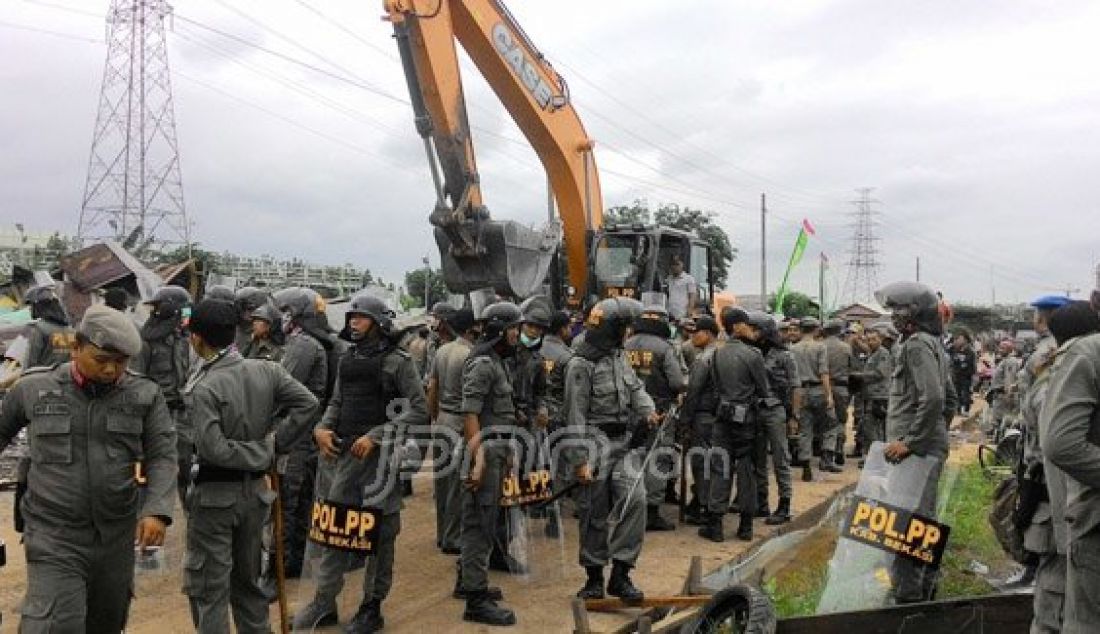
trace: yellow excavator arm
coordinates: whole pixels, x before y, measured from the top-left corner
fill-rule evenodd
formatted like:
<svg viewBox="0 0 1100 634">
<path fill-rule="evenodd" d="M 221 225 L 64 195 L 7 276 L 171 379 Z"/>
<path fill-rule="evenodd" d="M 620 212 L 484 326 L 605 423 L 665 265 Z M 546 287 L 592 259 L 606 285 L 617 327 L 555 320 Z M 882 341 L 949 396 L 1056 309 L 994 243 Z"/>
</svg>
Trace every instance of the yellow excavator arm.
<svg viewBox="0 0 1100 634">
<path fill-rule="evenodd" d="M 393 23 L 414 109 L 417 129 L 424 142 L 436 189 L 436 206 L 430 217 L 441 252 L 445 279 L 452 291 L 465 292 L 491 286 L 502 294 L 521 298 L 539 291 L 554 258 L 562 232 L 570 285 L 579 291 L 585 287 L 588 270 L 587 237 L 602 226 L 602 197 L 590 139 L 570 100 L 566 83 L 539 52 L 499 0 L 385 0 L 386 18 Z M 548 175 L 561 222 L 536 231 L 514 222 L 493 222 L 484 204 L 461 80 L 456 40 L 461 44 L 534 149 Z"/>
</svg>

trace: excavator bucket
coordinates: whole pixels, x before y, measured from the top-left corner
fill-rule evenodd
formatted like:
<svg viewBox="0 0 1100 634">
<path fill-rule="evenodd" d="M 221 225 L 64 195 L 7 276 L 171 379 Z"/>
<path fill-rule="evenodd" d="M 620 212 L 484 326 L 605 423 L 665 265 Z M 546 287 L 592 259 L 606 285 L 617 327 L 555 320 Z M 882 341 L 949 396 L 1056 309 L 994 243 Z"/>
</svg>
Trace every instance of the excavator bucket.
<svg viewBox="0 0 1100 634">
<path fill-rule="evenodd" d="M 477 248 L 475 253 L 462 253 L 454 247 L 448 233 L 437 226 L 433 232 L 440 251 L 444 279 L 451 292 L 464 293 L 488 287 L 493 288 L 499 295 L 515 298 L 524 298 L 541 291 L 561 238 L 561 227 L 554 221 L 540 230 L 530 228 L 514 221 L 478 220 L 470 228 L 476 237 Z"/>
</svg>

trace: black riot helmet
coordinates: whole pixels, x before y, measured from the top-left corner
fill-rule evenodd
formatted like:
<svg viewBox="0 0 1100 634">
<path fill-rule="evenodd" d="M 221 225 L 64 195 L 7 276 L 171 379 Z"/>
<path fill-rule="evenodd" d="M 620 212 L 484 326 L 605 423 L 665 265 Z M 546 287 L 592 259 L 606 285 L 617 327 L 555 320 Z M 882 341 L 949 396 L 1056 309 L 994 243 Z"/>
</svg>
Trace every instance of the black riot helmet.
<svg viewBox="0 0 1100 634">
<path fill-rule="evenodd" d="M 237 290 L 234 296 L 234 300 L 240 313 L 242 318 L 246 317 L 252 312 L 271 301 L 270 295 L 265 291 L 259 288 L 252 286 L 246 286 Z"/>
<path fill-rule="evenodd" d="M 543 295 L 535 295 L 523 301 L 519 306 L 522 323 L 530 323 L 541 327 L 545 330 L 550 329 L 550 323 L 553 312 L 553 308 L 550 299 Z"/>
<path fill-rule="evenodd" d="M 164 286 L 157 290 L 151 300 L 146 303 L 154 307 L 153 317 L 164 319 L 181 315 L 184 308 L 189 307 L 192 303 L 192 298 L 189 292 L 180 286 Z"/>
<path fill-rule="evenodd" d="M 268 303 L 260 306 L 251 312 L 250 319 L 255 320 L 262 320 L 272 324 L 273 327 L 278 326 L 281 320 L 281 315 L 272 304 Z"/>
<path fill-rule="evenodd" d="M 767 344 L 768 347 L 777 348 L 785 347 L 785 343 L 782 338 L 776 321 L 773 316 L 761 311 L 749 311 L 749 325 L 758 330 L 760 333 L 759 341 Z"/>
<path fill-rule="evenodd" d="M 39 285 L 28 290 L 24 297 L 24 302 L 30 306 L 32 319 L 42 319 L 66 326 L 70 323 L 67 315 L 52 285 Z"/>
<path fill-rule="evenodd" d="M 494 303 L 484 308 L 478 320 L 482 325 L 481 343 L 490 345 L 494 345 L 501 341 L 506 331 L 520 322 L 522 317 L 520 309 L 513 303 L 504 301 Z"/>
<path fill-rule="evenodd" d="M 389 334 L 392 329 L 395 313 L 386 304 L 383 300 L 372 294 L 364 292 L 352 297 L 345 314 L 345 324 L 350 317 L 357 315 L 369 317 L 380 329 L 383 334 Z"/>
<path fill-rule="evenodd" d="M 276 307 L 293 321 L 298 321 L 317 316 L 322 313 L 323 301 L 317 293 L 311 289 L 300 287 L 292 287 L 276 292 L 273 298 Z"/>
<path fill-rule="evenodd" d="M 901 281 L 889 284 L 875 292 L 875 298 L 883 306 L 891 311 L 893 321 L 899 331 L 906 335 L 918 330 L 938 336 L 942 334 L 943 328 L 939 297 L 931 288 L 918 282 Z"/>
<path fill-rule="evenodd" d="M 213 299 L 225 301 L 234 302 L 236 298 L 235 293 L 228 286 L 222 285 L 214 285 L 205 290 L 204 299 Z"/>
<path fill-rule="evenodd" d="M 591 309 L 585 323 L 586 334 L 585 342 L 601 349 L 607 350 L 622 346 L 626 328 L 643 314 L 643 305 L 638 301 L 630 298 L 616 297 L 601 300 Z"/>
</svg>

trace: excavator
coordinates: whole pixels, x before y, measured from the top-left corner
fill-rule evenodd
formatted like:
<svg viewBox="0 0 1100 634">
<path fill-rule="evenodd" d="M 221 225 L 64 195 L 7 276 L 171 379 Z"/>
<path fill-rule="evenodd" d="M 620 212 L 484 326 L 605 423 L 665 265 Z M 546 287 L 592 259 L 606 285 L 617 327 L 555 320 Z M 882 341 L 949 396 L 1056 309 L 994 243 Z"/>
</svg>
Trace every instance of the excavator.
<svg viewBox="0 0 1100 634">
<path fill-rule="evenodd" d="M 605 225 L 599 179 L 590 139 L 570 98 L 567 84 L 535 46 L 501 0 L 385 0 L 386 19 L 392 23 L 413 107 L 416 127 L 426 152 L 435 189 L 435 206 L 429 217 L 441 256 L 443 276 L 451 292 L 464 293 L 490 288 L 502 296 L 522 298 L 548 290 L 556 305 L 576 307 L 600 298 L 615 296 L 640 297 L 644 291 L 661 291 L 672 257 L 679 256 L 699 285 L 698 305 L 708 305 L 713 296 L 709 246 L 694 234 L 669 227 L 634 224 L 627 226 Z M 493 220 L 484 202 L 463 89 L 456 40 L 460 43 L 533 148 L 547 174 L 558 215 L 539 230 L 514 221 Z"/>
</svg>

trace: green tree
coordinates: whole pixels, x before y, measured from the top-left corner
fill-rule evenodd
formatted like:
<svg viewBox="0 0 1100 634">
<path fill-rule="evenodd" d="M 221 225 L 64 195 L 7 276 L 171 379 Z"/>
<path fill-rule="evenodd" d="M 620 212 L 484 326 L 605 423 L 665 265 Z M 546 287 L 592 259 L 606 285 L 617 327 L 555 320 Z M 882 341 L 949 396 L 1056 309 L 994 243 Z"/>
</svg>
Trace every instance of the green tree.
<svg viewBox="0 0 1100 634">
<path fill-rule="evenodd" d="M 425 276 L 427 271 L 424 267 L 410 271 L 405 274 L 405 284 L 407 295 L 415 300 L 410 306 L 423 306 L 425 291 Z M 427 309 L 436 302 L 446 300 L 448 291 L 441 270 L 431 270 L 430 277 L 428 293 L 429 297 Z"/>
<path fill-rule="evenodd" d="M 717 289 L 724 288 L 728 279 L 729 269 L 738 252 L 732 245 L 726 232 L 717 224 L 715 212 L 683 206 L 673 203 L 662 204 L 655 210 L 650 209 L 646 200 L 638 199 L 629 206 L 617 206 L 608 208 L 604 214 L 604 223 L 609 224 L 657 224 L 695 233 L 699 238 L 708 243 L 711 250 L 711 261 L 713 282 Z M 706 280 L 696 280 L 702 284 Z"/>
<path fill-rule="evenodd" d="M 793 291 L 786 294 L 784 298 L 782 312 L 785 316 L 794 318 L 811 317 L 819 317 L 819 305 L 807 295 L 796 291 Z M 772 312 L 775 312 L 775 297 L 769 298 L 769 306 Z"/>
</svg>

